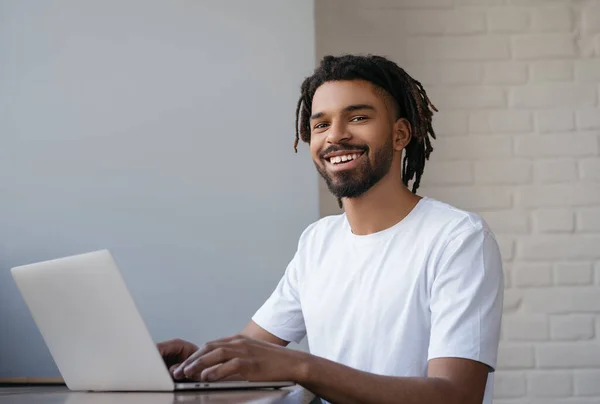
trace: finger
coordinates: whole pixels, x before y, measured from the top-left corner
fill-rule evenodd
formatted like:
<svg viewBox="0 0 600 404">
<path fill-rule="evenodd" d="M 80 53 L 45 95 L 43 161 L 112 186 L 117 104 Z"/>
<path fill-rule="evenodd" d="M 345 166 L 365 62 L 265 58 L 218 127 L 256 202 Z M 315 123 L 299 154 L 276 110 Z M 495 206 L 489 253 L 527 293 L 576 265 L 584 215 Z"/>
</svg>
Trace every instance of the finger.
<svg viewBox="0 0 600 404">
<path fill-rule="evenodd" d="M 176 378 L 180 378 L 184 377 L 183 369 L 190 365 L 199 358 L 211 351 L 218 348 L 218 345 L 211 343 L 207 343 L 180 363 L 178 367 L 173 370 L 173 376 Z"/>
<path fill-rule="evenodd" d="M 176 376 L 174 371 L 177 366 L 179 366 L 179 364 L 178 364 L 171 366 L 169 369 L 169 373 L 170 373 L 172 378 L 174 381 L 183 382 L 190 381 L 190 382 L 194 381 L 194 380 L 186 378 L 184 375 Z"/>
<path fill-rule="evenodd" d="M 181 364 L 178 363 L 176 364 L 175 364 L 171 366 L 170 365 L 169 372 L 174 379 L 175 379 L 175 377 L 174 372 L 176 368 Z"/>
<path fill-rule="evenodd" d="M 240 357 L 242 353 L 234 349 L 227 347 L 219 347 L 201 356 L 189 364 L 183 367 L 183 374 L 187 377 L 197 379 L 203 370 L 225 362 L 236 357 Z"/>
<path fill-rule="evenodd" d="M 225 346 L 221 346 L 196 358 L 195 360 L 188 364 L 180 367 L 181 373 L 187 377 L 199 380 L 200 373 L 205 369 L 222 363 L 236 356 L 239 356 L 239 353 L 230 348 Z"/>
<path fill-rule="evenodd" d="M 236 374 L 224 378 L 219 380 L 226 381 L 245 381 L 245 380 L 240 374 Z M 222 364 L 218 364 L 206 369 L 205 370 L 204 372 L 210 373 L 220 366 L 222 366 Z M 178 365 L 178 364 L 171 366 L 170 371 L 171 375 L 173 375 L 173 371 Z"/>
<path fill-rule="evenodd" d="M 248 367 L 249 360 L 236 357 L 218 366 L 214 366 L 203 370 L 200 375 L 200 381 L 207 382 L 212 382 L 221 380 L 243 374 Z"/>
<path fill-rule="evenodd" d="M 166 341 L 158 343 L 157 346 L 159 352 L 163 357 L 165 356 L 169 356 L 176 355 L 180 354 L 181 350 L 182 349 L 180 344 L 176 343 L 176 340 L 168 340 L 170 341 Z"/>
<path fill-rule="evenodd" d="M 165 358 L 181 358 L 181 360 L 186 358 L 198 349 L 195 345 L 191 343 L 178 338 L 158 343 L 157 346 L 159 353 Z"/>
<path fill-rule="evenodd" d="M 235 345 L 234 348 L 242 349 L 242 345 L 252 341 L 246 337 L 242 335 L 236 335 L 228 337 L 221 339 L 212 341 L 207 343 L 202 347 L 188 357 L 184 359 L 179 367 L 174 370 L 174 375 L 177 377 L 184 377 L 183 369 L 188 366 L 195 361 L 200 357 L 212 351 L 221 347 L 225 347 Z"/>
<path fill-rule="evenodd" d="M 215 370 L 223 364 L 220 363 L 213 366 L 207 368 L 203 371 L 210 372 L 211 372 Z M 195 376 L 195 380 L 200 381 L 201 379 L 201 373 Z"/>
<path fill-rule="evenodd" d="M 202 356 L 229 343 L 229 342 L 225 340 L 230 340 L 228 339 L 213 341 L 207 343 L 186 358 L 181 358 L 184 359 L 178 368 L 174 372 L 177 377 L 183 377 L 183 369 L 188 366 Z"/>
</svg>

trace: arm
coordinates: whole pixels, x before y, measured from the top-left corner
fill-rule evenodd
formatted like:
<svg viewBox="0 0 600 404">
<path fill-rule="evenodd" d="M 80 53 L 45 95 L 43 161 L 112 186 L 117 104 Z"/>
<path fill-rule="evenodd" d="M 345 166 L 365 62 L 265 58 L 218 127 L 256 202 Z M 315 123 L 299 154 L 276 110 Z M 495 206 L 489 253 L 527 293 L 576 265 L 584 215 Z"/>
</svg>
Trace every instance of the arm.
<svg viewBox="0 0 600 404">
<path fill-rule="evenodd" d="M 429 363 L 428 378 L 383 376 L 360 371 L 320 358 L 314 357 L 308 358 L 305 366 L 297 382 L 319 396 L 332 403 L 392 403 L 415 404 L 419 403 L 468 404 L 482 403 L 483 399 L 489 368 L 482 363 L 470 360 L 457 358 L 442 358 L 432 359 Z"/>
<path fill-rule="evenodd" d="M 265 330 L 261 327 L 251 320 L 243 330 L 242 329 L 241 335 L 245 336 L 252 339 L 259 340 L 285 347 L 289 344 L 289 342 L 277 337 Z"/>
<path fill-rule="evenodd" d="M 402 377 L 382 376 L 357 370 L 304 352 L 288 349 L 278 345 L 252 339 L 239 335 L 208 343 L 189 358 L 176 371 L 178 376 L 203 381 L 214 381 L 228 379 L 232 375 L 240 375 L 244 380 L 255 381 L 294 381 L 319 396 L 331 402 L 384 404 L 388 403 L 473 404 L 482 402 L 489 369 L 487 365 L 473 360 L 456 358 L 437 358 L 429 361 L 428 377 Z"/>
</svg>

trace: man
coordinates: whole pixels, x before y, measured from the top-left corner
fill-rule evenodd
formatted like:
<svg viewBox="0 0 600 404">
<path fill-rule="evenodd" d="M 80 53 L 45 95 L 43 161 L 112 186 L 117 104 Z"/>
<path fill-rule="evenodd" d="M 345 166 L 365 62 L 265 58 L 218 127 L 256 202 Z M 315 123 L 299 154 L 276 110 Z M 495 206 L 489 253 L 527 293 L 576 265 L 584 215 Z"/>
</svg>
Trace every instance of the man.
<svg viewBox="0 0 600 404">
<path fill-rule="evenodd" d="M 312 76 L 303 81 L 297 112 L 295 149 L 300 139 L 309 144 L 315 166 L 346 211 L 341 215 L 326 217 L 309 226 L 301 235 L 297 250 L 277 288 L 239 335 L 208 343 L 200 349 L 187 341 L 173 340 L 158 345 L 175 379 L 214 381 L 237 376 L 249 380 L 293 380 L 331 403 L 492 403 L 492 375 L 496 365 L 503 296 L 503 277 L 500 253 L 492 232 L 479 216 L 415 194 L 432 148 L 429 136 L 435 138 L 431 120 L 434 108 L 421 85 L 394 63 L 380 56 L 326 56 Z M 306 334 L 311 354 L 284 348 L 291 341 L 300 341 Z M 413 179 L 412 191 L 406 187 Z"/>
</svg>

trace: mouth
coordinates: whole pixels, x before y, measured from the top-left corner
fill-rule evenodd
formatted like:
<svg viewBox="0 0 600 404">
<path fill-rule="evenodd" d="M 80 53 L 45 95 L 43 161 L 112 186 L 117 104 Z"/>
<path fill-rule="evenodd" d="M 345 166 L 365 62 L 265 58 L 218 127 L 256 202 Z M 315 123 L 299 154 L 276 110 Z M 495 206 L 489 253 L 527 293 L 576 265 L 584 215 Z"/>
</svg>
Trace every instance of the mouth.
<svg viewBox="0 0 600 404">
<path fill-rule="evenodd" d="M 353 168 L 359 164 L 359 160 L 363 157 L 365 151 L 356 151 L 354 152 L 347 152 L 331 154 L 324 157 L 324 160 L 329 164 L 327 164 L 333 171 L 337 171 L 349 169 Z"/>
</svg>

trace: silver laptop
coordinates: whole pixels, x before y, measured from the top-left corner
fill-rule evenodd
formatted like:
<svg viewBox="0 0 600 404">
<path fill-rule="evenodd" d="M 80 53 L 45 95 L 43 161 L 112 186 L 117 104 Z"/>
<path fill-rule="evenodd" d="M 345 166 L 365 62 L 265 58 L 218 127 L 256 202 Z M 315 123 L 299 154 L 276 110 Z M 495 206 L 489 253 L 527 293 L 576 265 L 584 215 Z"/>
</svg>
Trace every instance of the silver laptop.
<svg viewBox="0 0 600 404">
<path fill-rule="evenodd" d="M 293 382 L 244 382 L 182 383 L 174 382 L 129 292 L 112 255 L 107 249 L 13 268 L 11 273 L 54 360 L 68 388 L 75 391 L 160 391 L 218 389 L 277 388 L 295 385 Z"/>
</svg>

